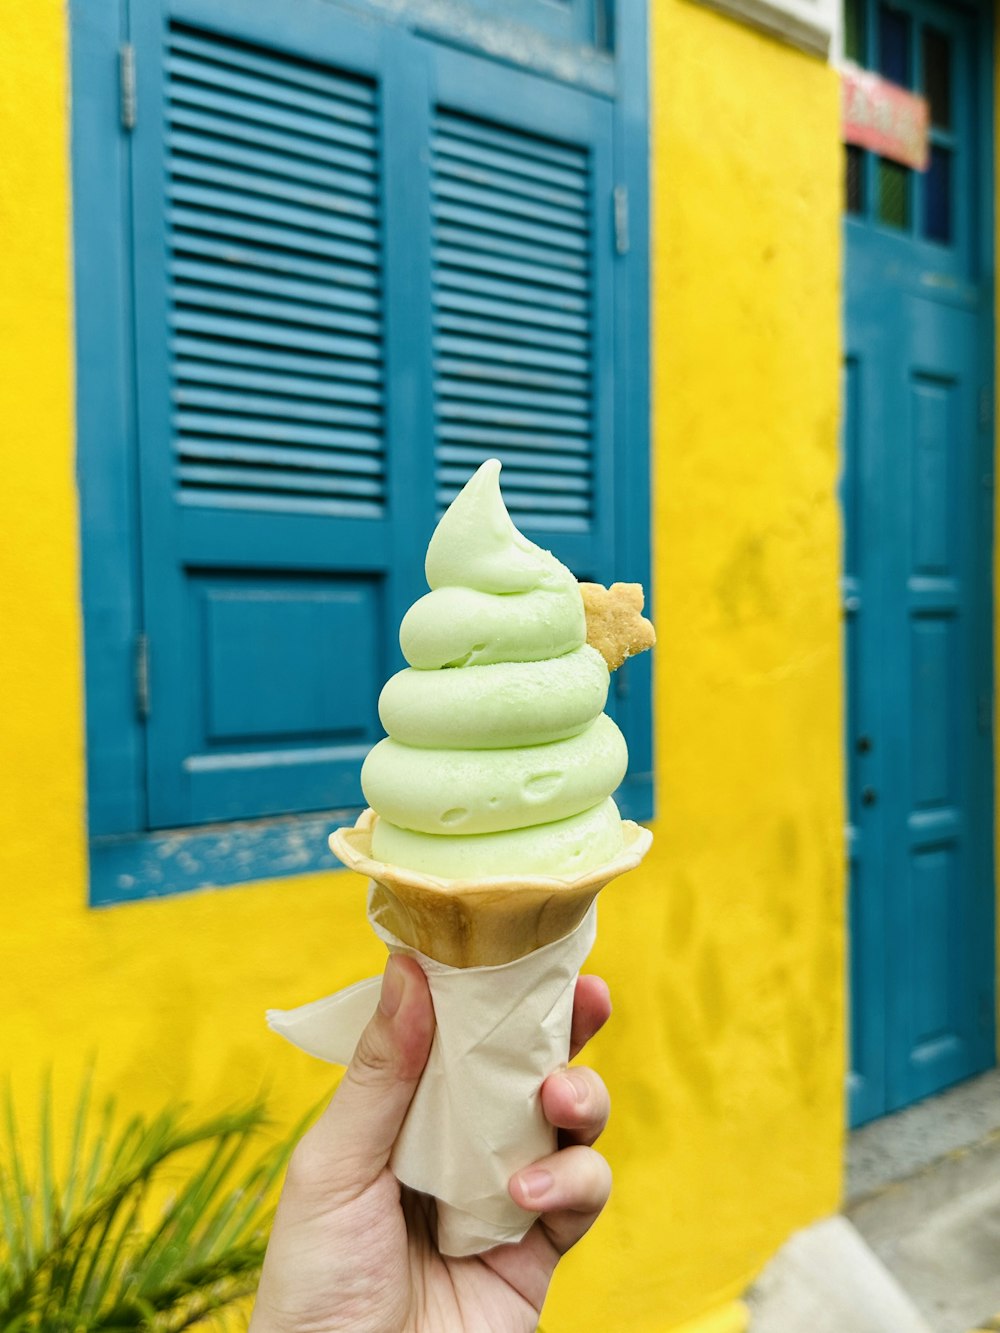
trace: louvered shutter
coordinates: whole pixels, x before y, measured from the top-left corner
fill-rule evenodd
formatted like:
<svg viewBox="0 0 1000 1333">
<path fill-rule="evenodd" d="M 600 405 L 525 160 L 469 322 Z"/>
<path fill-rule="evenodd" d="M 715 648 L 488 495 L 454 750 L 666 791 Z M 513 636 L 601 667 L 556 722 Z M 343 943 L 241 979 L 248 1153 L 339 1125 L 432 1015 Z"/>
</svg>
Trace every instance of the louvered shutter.
<svg viewBox="0 0 1000 1333">
<path fill-rule="evenodd" d="M 249 7 L 220 1 L 139 7 L 136 34 L 140 99 L 132 149 L 143 581 L 149 648 L 148 800 L 150 826 L 160 827 L 358 804 L 360 760 L 379 735 L 376 691 L 393 662 L 388 623 L 398 617 L 407 526 L 388 522 L 398 478 L 390 467 L 386 396 L 384 58 L 375 36 L 322 3 Z"/>
<path fill-rule="evenodd" d="M 611 407 L 614 393 L 610 231 L 612 115 L 610 105 L 599 98 L 452 52 L 434 50 L 431 115 L 432 311 L 436 501 L 440 511 L 485 457 L 501 458 L 505 499 L 516 522 L 535 539 L 557 551 L 581 577 L 611 577 L 614 468 Z"/>
<path fill-rule="evenodd" d="M 150 650 L 146 780 L 149 825 L 154 828 L 357 806 L 360 763 L 378 735 L 377 688 L 399 661 L 394 640 L 403 610 L 422 589 L 422 554 L 435 518 L 482 459 L 496 453 L 505 464 L 505 494 L 518 525 L 585 577 L 613 576 L 614 457 L 611 198 L 611 105 L 607 100 L 378 25 L 361 25 L 324 0 L 247 7 L 236 0 L 164 0 L 134 10 L 139 100 L 131 151 L 143 614 Z"/>
</svg>

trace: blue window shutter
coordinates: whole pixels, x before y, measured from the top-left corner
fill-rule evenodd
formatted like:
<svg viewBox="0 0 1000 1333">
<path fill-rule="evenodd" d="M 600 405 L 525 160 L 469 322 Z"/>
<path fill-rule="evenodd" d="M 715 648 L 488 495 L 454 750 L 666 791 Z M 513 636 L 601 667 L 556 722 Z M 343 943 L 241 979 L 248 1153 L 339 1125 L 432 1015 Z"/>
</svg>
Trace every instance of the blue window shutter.
<svg viewBox="0 0 1000 1333">
<path fill-rule="evenodd" d="M 631 377 L 621 362 L 622 330 L 618 327 L 625 259 L 615 252 L 614 217 L 614 107 L 607 99 L 451 50 L 428 46 L 431 77 L 429 124 L 431 173 L 435 500 L 440 513 L 475 466 L 491 455 L 504 461 L 504 496 L 516 522 L 533 540 L 552 550 L 583 580 L 638 579 L 649 587 L 648 536 L 642 536 L 638 561 L 625 554 L 636 534 L 647 534 L 644 513 L 649 501 L 644 394 L 635 405 L 635 436 L 625 439 L 620 397 Z M 620 667 L 607 705 L 629 742 L 630 771 L 616 796 L 624 813 L 640 819 L 651 816 L 650 667 L 646 656 Z M 645 356 L 645 326 L 640 320 L 641 357 Z"/>
<path fill-rule="evenodd" d="M 436 499 L 440 512 L 481 460 L 495 454 L 504 464 L 504 495 L 514 519 L 532 538 L 556 551 L 581 578 L 614 578 L 613 354 L 611 199 L 612 108 L 605 99 L 454 52 L 434 49 L 431 125 L 433 260 L 433 321 Z"/>
<path fill-rule="evenodd" d="M 360 762 L 378 736 L 377 688 L 399 663 L 395 634 L 404 609 L 423 591 L 421 558 L 435 518 L 482 459 L 496 453 L 505 463 L 505 494 L 518 525 L 582 576 L 608 582 L 620 573 L 615 541 L 623 442 L 616 440 L 616 276 L 612 226 L 614 105 L 609 99 L 415 37 L 402 29 L 356 21 L 325 0 L 248 7 L 236 0 L 165 0 L 132 9 L 139 97 L 130 145 L 142 614 L 149 645 L 149 714 L 146 725 L 146 825 L 153 829 L 358 806 Z"/>
<path fill-rule="evenodd" d="M 412 556 L 421 526 L 421 491 L 389 457 L 383 86 L 386 57 L 377 35 L 325 5 L 263 6 L 252 14 L 233 2 L 138 6 L 135 37 L 140 95 L 132 158 L 144 617 L 149 641 L 148 822 L 153 829 L 360 804 L 359 767 L 379 734 L 376 705 L 379 684 L 394 664 L 393 626 L 412 587 Z"/>
</svg>

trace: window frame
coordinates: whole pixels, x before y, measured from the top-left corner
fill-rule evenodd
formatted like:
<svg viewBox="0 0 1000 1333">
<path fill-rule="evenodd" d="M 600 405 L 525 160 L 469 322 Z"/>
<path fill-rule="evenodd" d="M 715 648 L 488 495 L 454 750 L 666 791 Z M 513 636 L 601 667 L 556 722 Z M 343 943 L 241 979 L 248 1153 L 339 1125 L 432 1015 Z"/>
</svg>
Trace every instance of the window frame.
<svg viewBox="0 0 1000 1333">
<path fill-rule="evenodd" d="M 141 602 L 141 547 L 134 345 L 128 130 L 121 126 L 122 66 L 129 0 L 71 1 L 73 231 L 76 311 L 77 441 L 84 645 L 90 902 L 92 906 L 337 868 L 325 839 L 332 827 L 354 820 L 359 807 L 156 831 L 146 828 L 143 700 L 149 690 L 155 705 L 156 665 L 145 658 Z M 615 499 L 617 577 L 650 587 L 648 293 L 648 142 L 646 0 L 621 0 L 615 7 L 615 56 L 561 46 L 541 34 L 527 66 L 483 47 L 484 16 L 449 44 L 549 77 L 559 68 L 560 82 L 612 98 L 615 181 L 626 191 L 627 209 L 619 202 L 617 254 L 613 260 L 614 354 L 618 380 L 613 410 L 618 476 Z M 646 653 L 614 676 L 615 706 L 630 745 L 631 771 L 619 794 L 624 814 L 648 820 L 653 814 L 651 663 Z M 416 1 L 391 18 L 378 0 L 302 0 L 336 6 L 349 16 L 366 10 L 372 22 L 401 24 L 426 40 L 440 41 L 443 34 L 421 21 Z M 143 115 L 141 86 L 136 95 L 136 115 Z M 488 21 L 494 47 L 498 23 Z"/>
</svg>

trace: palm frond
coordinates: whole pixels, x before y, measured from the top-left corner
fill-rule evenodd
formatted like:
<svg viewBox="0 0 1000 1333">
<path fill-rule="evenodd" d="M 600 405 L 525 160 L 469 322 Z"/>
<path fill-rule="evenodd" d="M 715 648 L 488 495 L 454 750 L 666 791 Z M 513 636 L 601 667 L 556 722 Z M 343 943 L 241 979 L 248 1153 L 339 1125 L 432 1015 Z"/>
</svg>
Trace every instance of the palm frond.
<svg viewBox="0 0 1000 1333">
<path fill-rule="evenodd" d="M 7 1333 L 78 1333 L 82 1330 L 148 1330 L 152 1333 L 175 1333 L 230 1310 L 255 1290 L 277 1183 L 295 1142 L 314 1111 L 289 1135 L 262 1149 L 257 1143 L 267 1122 L 262 1102 L 202 1119 L 191 1118 L 182 1107 L 170 1106 L 153 1116 L 123 1118 L 110 1097 L 97 1109 L 92 1101 L 93 1071 L 88 1069 L 77 1098 L 63 1170 L 57 1166 L 51 1080 L 42 1083 L 35 1156 L 29 1163 L 10 1086 L 6 1087 L 0 1108 L 0 1327 Z M 175 1186 L 152 1226 L 145 1226 L 151 1192 L 160 1196 L 172 1182 Z"/>
</svg>

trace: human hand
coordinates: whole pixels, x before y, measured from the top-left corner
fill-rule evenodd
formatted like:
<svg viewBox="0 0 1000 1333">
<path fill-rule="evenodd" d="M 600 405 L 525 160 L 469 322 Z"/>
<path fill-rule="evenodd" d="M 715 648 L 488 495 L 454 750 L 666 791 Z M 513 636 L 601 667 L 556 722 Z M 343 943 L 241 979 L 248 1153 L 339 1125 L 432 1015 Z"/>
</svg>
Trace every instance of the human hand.
<svg viewBox="0 0 1000 1333">
<path fill-rule="evenodd" d="M 542 1107 L 549 1122 L 559 1130 L 559 1151 L 517 1173 L 510 1182 L 511 1197 L 522 1207 L 542 1214 L 519 1244 L 502 1246 L 475 1257 L 448 1258 L 437 1251 L 434 1200 L 399 1185 L 387 1163 L 429 1053 L 434 1030 L 434 1013 L 424 973 L 412 959 L 396 955 L 387 964 L 378 1007 L 328 1108 L 300 1141 L 291 1159 L 268 1247 L 249 1333 L 524 1333 L 535 1328 L 557 1260 L 590 1228 L 610 1195 L 610 1168 L 592 1146 L 608 1121 L 608 1092 L 596 1072 L 580 1067 L 554 1072 L 541 1086 Z M 572 1023 L 571 1058 L 603 1026 L 612 1011 L 607 986 L 597 977 L 581 977 L 577 982 Z"/>
</svg>

